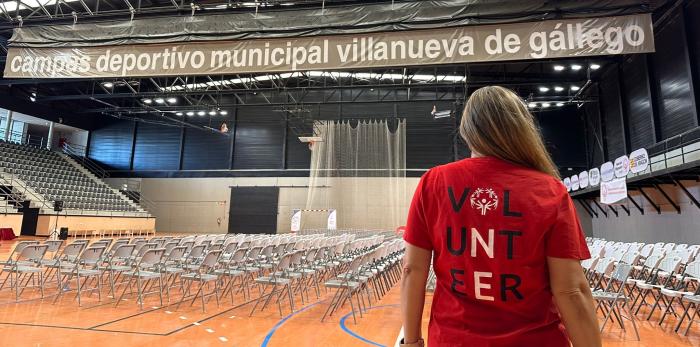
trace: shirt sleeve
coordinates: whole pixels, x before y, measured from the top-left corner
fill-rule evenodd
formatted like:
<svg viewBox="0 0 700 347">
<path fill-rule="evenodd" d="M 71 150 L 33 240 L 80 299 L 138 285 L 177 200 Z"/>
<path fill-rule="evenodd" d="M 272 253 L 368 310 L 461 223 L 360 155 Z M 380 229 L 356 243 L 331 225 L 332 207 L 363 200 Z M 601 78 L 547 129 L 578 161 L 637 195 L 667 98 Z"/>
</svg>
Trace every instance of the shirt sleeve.
<svg viewBox="0 0 700 347">
<path fill-rule="evenodd" d="M 406 242 L 412 245 L 428 250 L 433 250 L 433 245 L 430 236 L 430 230 L 426 215 L 426 211 L 424 207 L 426 196 L 428 176 L 431 174 L 429 170 L 420 180 L 413 197 L 408 216 L 406 228 L 403 237 Z"/>
<path fill-rule="evenodd" d="M 589 252 L 576 210 L 572 200 L 568 193 L 564 192 L 559 199 L 558 209 L 555 220 L 546 237 L 545 243 L 546 255 L 550 257 L 563 258 L 582 260 L 592 257 Z"/>
</svg>

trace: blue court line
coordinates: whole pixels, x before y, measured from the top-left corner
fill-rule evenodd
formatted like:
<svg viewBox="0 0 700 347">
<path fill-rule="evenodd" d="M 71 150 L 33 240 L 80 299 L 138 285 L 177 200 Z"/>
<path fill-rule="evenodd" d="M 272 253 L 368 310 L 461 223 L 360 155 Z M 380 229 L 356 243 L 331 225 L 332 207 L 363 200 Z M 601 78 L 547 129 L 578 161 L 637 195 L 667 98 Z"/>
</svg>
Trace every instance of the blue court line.
<svg viewBox="0 0 700 347">
<path fill-rule="evenodd" d="M 388 347 L 381 344 L 370 340 L 359 335 L 348 328 L 345 323 L 346 319 L 352 315 L 352 311 L 341 318 L 339 324 L 342 330 L 352 336 L 364 342 L 375 346 L 382 347 Z M 379 308 L 396 307 L 400 306 L 397 304 L 393 304 L 391 305 L 385 305 L 372 307 L 366 310 L 378 309 Z"/>
<path fill-rule="evenodd" d="M 324 301 L 320 301 L 313 304 L 307 306 L 301 309 L 291 313 L 285 317 L 281 319 L 278 323 L 273 326 L 266 336 L 261 345 L 261 347 L 266 347 L 268 344 L 271 338 L 278 328 L 279 328 L 288 320 L 294 316 L 315 306 L 323 302 Z"/>
</svg>

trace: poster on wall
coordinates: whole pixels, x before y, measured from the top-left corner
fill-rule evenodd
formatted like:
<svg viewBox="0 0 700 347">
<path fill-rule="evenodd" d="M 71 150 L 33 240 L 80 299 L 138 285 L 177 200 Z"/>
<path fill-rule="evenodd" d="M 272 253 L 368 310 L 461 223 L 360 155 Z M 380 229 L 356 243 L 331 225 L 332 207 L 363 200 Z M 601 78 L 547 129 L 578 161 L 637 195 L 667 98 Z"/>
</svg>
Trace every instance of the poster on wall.
<svg viewBox="0 0 700 347">
<path fill-rule="evenodd" d="M 588 171 L 583 171 L 578 175 L 579 179 L 579 185 L 581 189 L 588 187 L 589 183 Z"/>
<path fill-rule="evenodd" d="M 330 230 L 336 230 L 337 228 L 337 211 L 334 209 L 330 209 L 329 212 L 327 223 L 327 229 Z"/>
<path fill-rule="evenodd" d="M 291 224 L 291 232 L 299 232 L 301 229 L 301 215 L 302 213 L 300 209 L 293 209 L 292 211 Z"/>
<path fill-rule="evenodd" d="M 600 171 L 598 168 L 594 168 L 590 170 L 589 170 L 588 174 L 589 180 L 589 186 L 594 187 L 599 185 L 600 181 Z"/>
<path fill-rule="evenodd" d="M 571 181 L 569 177 L 565 177 L 567 178 L 564 178 L 563 182 L 567 190 L 567 192 L 571 191 Z"/>
<path fill-rule="evenodd" d="M 572 176 L 571 177 L 571 187 L 572 191 L 578 190 L 580 186 L 579 185 L 579 179 L 578 175 L 574 175 Z"/>
<path fill-rule="evenodd" d="M 634 151 L 629 155 L 629 169 L 631 172 L 636 174 L 644 171 L 648 168 L 649 164 L 649 158 L 647 150 L 645 148 L 641 148 Z"/>
<path fill-rule="evenodd" d="M 627 197 L 627 193 L 626 178 L 618 178 L 608 182 L 602 182 L 600 192 L 600 199 L 601 203 L 608 204 L 615 203 L 624 199 Z"/>
<path fill-rule="evenodd" d="M 614 165 L 614 169 L 615 177 L 620 178 L 624 178 L 628 175 L 630 168 L 630 163 L 629 158 L 626 154 L 615 159 Z"/>
<path fill-rule="evenodd" d="M 611 162 L 607 162 L 603 164 L 602 164 L 600 168 L 600 172 L 601 180 L 605 182 L 612 180 L 614 177 L 614 164 Z"/>
</svg>

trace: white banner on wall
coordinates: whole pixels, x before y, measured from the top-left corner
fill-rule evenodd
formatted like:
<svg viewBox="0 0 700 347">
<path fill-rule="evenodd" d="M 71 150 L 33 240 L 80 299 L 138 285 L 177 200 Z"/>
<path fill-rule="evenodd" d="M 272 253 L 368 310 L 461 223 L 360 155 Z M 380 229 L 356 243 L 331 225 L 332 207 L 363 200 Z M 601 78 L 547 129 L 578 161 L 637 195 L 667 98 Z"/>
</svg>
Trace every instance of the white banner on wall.
<svg viewBox="0 0 700 347">
<path fill-rule="evenodd" d="M 583 171 L 578 175 L 579 177 L 579 185 L 581 189 L 588 187 L 589 183 L 588 171 Z"/>
<path fill-rule="evenodd" d="M 330 230 L 336 230 L 337 228 L 337 213 L 335 209 L 330 209 L 329 212 L 327 223 L 327 229 Z"/>
<path fill-rule="evenodd" d="M 603 164 L 602 163 L 600 170 L 601 176 L 601 180 L 605 182 L 608 181 L 612 180 L 614 177 L 614 166 L 612 162 L 607 162 Z"/>
<path fill-rule="evenodd" d="M 607 204 L 611 204 L 627 198 L 627 193 L 626 178 L 618 178 L 608 182 L 602 182 L 600 192 L 600 199 L 601 203 Z"/>
<path fill-rule="evenodd" d="M 302 213 L 300 209 L 293 209 L 292 211 L 291 224 L 291 231 L 294 232 L 299 232 L 301 228 L 301 217 Z"/>
<path fill-rule="evenodd" d="M 648 168 L 649 164 L 649 158 L 647 150 L 643 148 L 634 151 L 630 154 L 629 159 L 629 170 L 633 173 L 639 173 L 644 171 Z"/>
<path fill-rule="evenodd" d="M 600 171 L 598 168 L 594 168 L 590 170 L 589 170 L 588 174 L 589 180 L 589 186 L 590 186 L 594 187 L 599 185 L 600 181 Z"/>
<path fill-rule="evenodd" d="M 579 179 L 578 175 L 575 175 L 571 176 L 571 189 L 575 191 L 576 190 L 578 190 L 580 186 L 579 185 Z"/>
<path fill-rule="evenodd" d="M 571 181 L 569 177 L 565 177 L 567 178 L 564 178 L 563 183 L 565 186 L 567 190 L 567 192 L 571 191 Z"/>
<path fill-rule="evenodd" d="M 615 176 L 619 178 L 623 178 L 626 177 L 629 172 L 630 167 L 630 163 L 629 158 L 626 154 L 617 158 L 614 163 L 614 168 Z"/>
</svg>

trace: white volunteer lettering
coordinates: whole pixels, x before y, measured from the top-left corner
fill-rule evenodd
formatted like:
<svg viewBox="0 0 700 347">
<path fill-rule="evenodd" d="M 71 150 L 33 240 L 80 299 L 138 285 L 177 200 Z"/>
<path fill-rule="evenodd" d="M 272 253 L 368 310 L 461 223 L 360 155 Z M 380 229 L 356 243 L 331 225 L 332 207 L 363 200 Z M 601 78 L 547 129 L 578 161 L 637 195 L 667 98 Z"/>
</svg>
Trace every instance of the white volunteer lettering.
<svg viewBox="0 0 700 347">
<path fill-rule="evenodd" d="M 488 229 L 488 242 L 486 242 L 476 228 L 472 228 L 471 239 L 471 257 L 477 257 L 477 240 L 481 247 L 486 253 L 489 258 L 494 258 L 494 229 Z"/>
<path fill-rule="evenodd" d="M 493 301 L 495 300 L 493 296 L 483 295 L 481 291 L 483 289 L 491 289 L 491 285 L 487 283 L 482 283 L 481 280 L 483 278 L 492 278 L 492 272 L 474 272 L 474 290 L 476 299 L 488 301 Z"/>
</svg>

